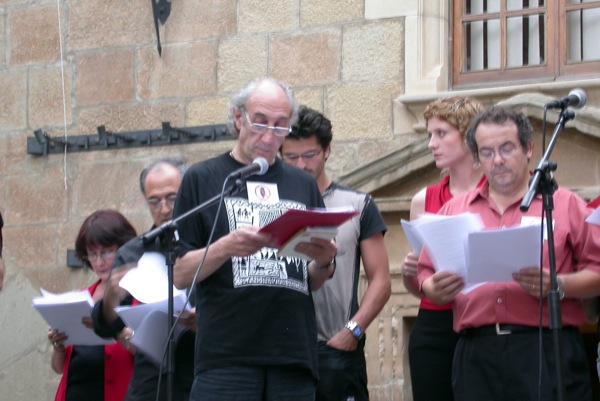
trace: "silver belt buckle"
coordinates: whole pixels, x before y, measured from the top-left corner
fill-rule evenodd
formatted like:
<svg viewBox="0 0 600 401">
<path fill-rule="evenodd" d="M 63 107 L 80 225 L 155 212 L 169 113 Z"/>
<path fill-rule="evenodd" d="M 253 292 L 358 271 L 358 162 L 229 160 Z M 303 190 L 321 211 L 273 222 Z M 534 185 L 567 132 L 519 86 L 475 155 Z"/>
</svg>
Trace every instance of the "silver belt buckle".
<svg viewBox="0 0 600 401">
<path fill-rule="evenodd" d="M 496 334 L 499 335 L 507 335 L 512 333 L 512 331 L 510 330 L 502 330 L 500 327 L 500 323 L 496 323 L 495 328 L 496 326 Z"/>
</svg>

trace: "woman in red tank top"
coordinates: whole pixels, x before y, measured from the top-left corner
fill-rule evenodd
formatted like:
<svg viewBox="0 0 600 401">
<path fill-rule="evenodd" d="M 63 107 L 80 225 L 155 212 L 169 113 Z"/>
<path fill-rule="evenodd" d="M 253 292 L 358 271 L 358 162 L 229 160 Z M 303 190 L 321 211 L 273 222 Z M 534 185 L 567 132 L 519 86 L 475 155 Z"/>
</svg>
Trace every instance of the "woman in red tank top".
<svg viewBox="0 0 600 401">
<path fill-rule="evenodd" d="M 483 174 L 467 147 L 464 139 L 467 127 L 471 117 L 483 110 L 483 106 L 475 100 L 462 97 L 453 97 L 435 101 L 429 104 L 424 113 L 428 133 L 430 140 L 428 146 L 432 153 L 437 167 L 442 170 L 443 177 L 440 183 L 421 189 L 411 200 L 410 219 L 415 219 L 424 213 L 436 213 L 453 196 L 473 190 L 484 182 Z M 436 305 L 423 296 L 417 282 L 417 263 L 419 255 L 411 252 L 406 256 L 403 267 L 403 281 L 408 291 L 421 299 L 419 311 L 409 340 L 409 361 L 414 401 L 454 401 L 451 381 L 452 373 L 452 362 L 457 336 L 452 327 L 452 304 Z"/>
</svg>

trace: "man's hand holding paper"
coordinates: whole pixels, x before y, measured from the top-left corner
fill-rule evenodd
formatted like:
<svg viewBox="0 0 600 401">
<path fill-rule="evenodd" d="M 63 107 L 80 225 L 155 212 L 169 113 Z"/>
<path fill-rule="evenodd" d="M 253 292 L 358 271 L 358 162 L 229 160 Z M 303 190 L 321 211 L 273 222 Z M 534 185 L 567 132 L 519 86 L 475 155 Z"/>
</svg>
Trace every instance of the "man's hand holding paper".
<svg viewBox="0 0 600 401">
<path fill-rule="evenodd" d="M 539 298 L 541 293 L 542 298 L 546 297 L 551 287 L 549 272 L 537 267 L 527 267 L 519 270 L 519 271 L 512 274 L 512 278 L 521 285 L 524 291 L 535 297 Z M 540 274 L 542 279 L 541 292 L 540 291 Z"/>
<path fill-rule="evenodd" d="M 432 302 L 440 305 L 452 302 L 458 293 L 462 291 L 465 287 L 465 283 L 462 277 L 458 274 L 448 271 L 439 271 L 427 279 L 423 283 L 423 291 Z"/>
</svg>

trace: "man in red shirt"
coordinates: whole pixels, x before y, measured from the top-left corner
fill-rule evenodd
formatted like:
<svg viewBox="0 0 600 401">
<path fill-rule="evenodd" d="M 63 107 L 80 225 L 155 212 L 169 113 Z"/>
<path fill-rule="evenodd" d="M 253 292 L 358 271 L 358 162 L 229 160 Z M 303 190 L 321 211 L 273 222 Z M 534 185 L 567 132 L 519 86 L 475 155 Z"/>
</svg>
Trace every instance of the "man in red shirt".
<svg viewBox="0 0 600 401">
<path fill-rule="evenodd" d="M 537 400 L 539 391 L 543 400 L 556 400 L 556 369 L 551 331 L 549 327 L 547 295 L 550 289 L 547 241 L 544 237 L 543 256 L 543 268 L 525 267 L 513 274 L 513 281 L 486 283 L 469 292 L 461 293 L 465 285 L 462 276 L 445 271 L 436 272 L 426 251 L 420 255 L 418 270 L 419 283 L 424 294 L 434 302 L 441 304 L 453 301 L 454 330 L 461 334 L 455 353 L 453 368 L 453 387 L 455 399 L 465 401 L 488 400 Z M 528 189 L 530 176 L 528 165 L 532 152 L 533 129 L 524 115 L 502 107 L 492 107 L 473 118 L 467 133 L 467 144 L 483 168 L 487 181 L 481 188 L 454 198 L 440 210 L 440 214 L 453 215 L 468 212 L 479 214 L 486 228 L 508 227 L 529 224 L 536 219 L 539 223 L 542 207 L 541 195 L 535 196 L 527 213 L 520 211 L 521 200 Z M 582 199 L 568 190 L 560 188 L 554 194 L 553 222 L 560 303 L 562 318 L 562 356 L 564 365 L 566 394 L 568 400 L 592 400 L 592 392 L 586 357 L 578 326 L 586 321 L 581 300 L 600 294 L 600 229 L 583 221 L 591 211 Z M 540 362 L 542 371 L 540 385 L 538 385 Z M 543 312 L 541 318 L 539 314 L 541 301 Z M 539 325 L 541 319 L 541 338 Z"/>
</svg>

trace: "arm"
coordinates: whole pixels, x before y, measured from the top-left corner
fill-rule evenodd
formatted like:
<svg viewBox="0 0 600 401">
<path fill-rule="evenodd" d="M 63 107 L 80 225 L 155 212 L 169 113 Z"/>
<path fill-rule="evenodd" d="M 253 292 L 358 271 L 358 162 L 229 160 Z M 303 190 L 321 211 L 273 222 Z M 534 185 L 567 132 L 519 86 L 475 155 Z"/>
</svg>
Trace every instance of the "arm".
<svg viewBox="0 0 600 401">
<path fill-rule="evenodd" d="M 196 308 L 194 307 L 189 310 L 185 310 L 181 312 L 178 322 L 178 324 L 182 327 L 186 328 L 194 332 L 196 332 L 197 328 L 195 318 L 195 314 Z"/>
<path fill-rule="evenodd" d="M 131 328 L 127 327 L 124 328 L 124 329 L 115 336 L 115 339 L 118 343 L 132 354 L 135 355 L 136 351 L 136 347 L 132 344 L 130 342 L 131 339 L 134 334 L 134 332 Z"/>
<path fill-rule="evenodd" d="M 410 220 L 414 220 L 416 219 L 425 212 L 425 208 L 426 192 L 427 188 L 423 188 L 416 193 L 413 197 L 411 201 L 410 212 Z"/>
<path fill-rule="evenodd" d="M 391 282 L 388 257 L 382 233 L 378 233 L 360 242 L 360 247 L 364 269 L 368 283 L 368 287 L 363 296 L 358 310 L 351 320 L 355 321 L 365 332 L 367 328 L 382 310 L 391 295 Z M 327 343 L 331 347 L 342 350 L 351 351 L 355 350 L 358 344 L 358 340 L 348 329 L 344 328 Z"/>
<path fill-rule="evenodd" d="M 433 302 L 437 304 L 442 305 L 453 301 L 456 296 L 465 286 L 463 279 L 458 275 L 445 271 L 440 271 L 425 279 L 422 284 L 422 292 Z"/>
<path fill-rule="evenodd" d="M 119 282 L 130 268 L 136 264 L 131 264 L 120 267 L 116 267 L 112 269 L 109 278 L 106 283 L 105 291 L 102 299 L 97 302 L 94 306 L 92 313 L 93 328 L 95 333 L 99 336 L 105 338 L 116 338 L 119 333 L 125 328 L 125 325 L 116 312 L 115 309 L 128 294 L 128 292 L 119 286 Z"/>
<path fill-rule="evenodd" d="M 102 300 L 103 300 L 102 311 L 104 318 L 107 323 L 111 323 L 118 318 L 115 308 L 119 306 L 121 302 L 129 293 L 119 285 L 120 282 L 126 274 L 135 264 L 130 265 L 126 265 L 112 269 L 108 280 Z"/>
<path fill-rule="evenodd" d="M 421 291 L 433 302 L 437 304 L 442 305 L 453 301 L 460 291 L 464 288 L 465 284 L 461 276 L 447 271 L 442 271 L 436 272 L 425 248 L 424 248 L 419 257 L 418 270 L 418 280 L 420 284 Z"/>
<path fill-rule="evenodd" d="M 588 270 L 581 270 L 576 272 L 556 275 L 560 282 L 565 298 L 569 298 L 588 299 L 600 295 L 600 274 L 594 271 Z M 523 268 L 517 273 L 513 273 L 513 279 L 519 283 L 525 291 L 534 296 L 539 298 L 540 269 L 536 267 L 531 268 Z M 545 298 L 550 290 L 550 273 L 546 269 L 542 269 L 542 296 Z"/>
<path fill-rule="evenodd" d="M 205 248 L 190 251 L 176 260 L 174 267 L 174 283 L 177 288 L 182 289 L 187 288 L 206 279 L 222 266 L 227 260 L 234 256 L 242 257 L 250 255 L 262 248 L 269 245 L 271 241 L 271 236 L 263 233 L 259 233 L 257 227 L 242 227 L 220 238 L 210 245 L 208 254 Z M 206 254 L 207 255 L 194 284 L 194 277 L 199 266 Z"/>
<path fill-rule="evenodd" d="M 114 260 L 109 277 L 106 283 L 103 297 L 95 304 L 92 312 L 92 316 L 94 332 L 99 336 L 105 338 L 115 338 L 125 327 L 123 321 L 119 318 L 114 309 L 122 304 L 125 305 L 131 305 L 132 299 L 128 292 L 119 286 L 119 282 L 130 269 L 137 266 L 137 262 L 142 256 L 147 249 L 141 237 L 137 236 L 120 247 Z"/>
<path fill-rule="evenodd" d="M 211 275 L 233 256 L 241 257 L 250 255 L 265 247 L 270 246 L 273 240 L 270 234 L 260 233 L 257 227 L 242 227 L 222 237 L 210 245 L 208 254 L 205 248 L 189 251 L 183 256 L 177 259 L 174 268 L 174 283 L 176 287 L 181 289 L 190 287 L 194 282 L 194 276 L 206 253 L 206 259 L 196 279 L 196 283 L 203 281 Z M 304 242 L 297 245 L 296 251 L 309 255 L 314 260 L 309 265 L 309 274 L 311 281 L 311 289 L 316 291 L 332 274 L 333 266 L 330 262 L 335 256 L 337 248 L 334 242 L 318 238 L 313 238 L 310 243 Z"/>
<path fill-rule="evenodd" d="M 48 339 L 53 346 L 51 360 L 51 366 L 54 371 L 59 374 L 63 373 L 64 364 L 66 356 L 66 349 L 64 343 L 67 337 L 64 333 L 59 332 L 55 329 L 49 328 L 48 331 Z"/>
<path fill-rule="evenodd" d="M 311 291 L 317 291 L 326 281 L 332 277 L 335 271 L 335 264 L 333 261 L 337 252 L 337 246 L 334 241 L 318 238 L 312 238 L 310 243 L 304 242 L 300 243 L 296 246 L 296 250 L 313 258 L 308 267 Z"/>
<path fill-rule="evenodd" d="M 417 269 L 418 255 L 413 252 L 409 252 L 409 254 L 405 257 L 402 268 L 402 272 L 403 282 L 407 290 L 416 297 L 421 298 L 423 294 L 420 291 L 417 279 Z M 426 188 L 422 188 L 417 194 L 415 194 L 411 201 L 410 214 L 410 220 L 414 220 L 424 213 L 425 209 Z"/>
<path fill-rule="evenodd" d="M 60 348 L 53 347 L 51 359 L 51 366 L 54 372 L 58 374 L 62 374 L 65 360 L 66 351 L 64 346 L 61 347 L 63 348 L 58 349 Z"/>
</svg>

